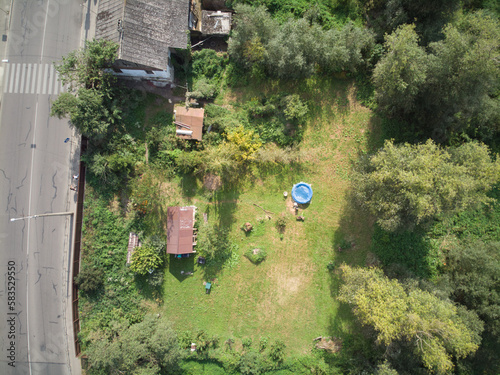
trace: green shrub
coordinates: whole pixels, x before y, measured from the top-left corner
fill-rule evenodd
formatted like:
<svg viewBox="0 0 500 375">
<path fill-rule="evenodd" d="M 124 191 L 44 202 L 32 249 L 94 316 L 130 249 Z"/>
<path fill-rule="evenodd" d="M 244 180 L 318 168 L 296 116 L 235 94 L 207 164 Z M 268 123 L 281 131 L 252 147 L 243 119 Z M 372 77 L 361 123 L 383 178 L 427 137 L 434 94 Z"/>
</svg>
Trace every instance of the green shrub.
<svg viewBox="0 0 500 375">
<path fill-rule="evenodd" d="M 130 269 L 134 272 L 140 275 L 146 275 L 148 272 L 151 273 L 162 265 L 163 261 L 161 257 L 156 250 L 156 249 L 149 245 L 144 245 L 140 247 L 137 247 L 132 255 Z"/>
<path fill-rule="evenodd" d="M 287 220 L 285 216 L 281 216 L 276 219 L 276 227 L 280 233 L 283 233 L 285 231 L 287 223 Z"/>
<path fill-rule="evenodd" d="M 240 361 L 240 370 L 241 374 L 246 375 L 259 375 L 264 373 L 265 367 L 263 359 L 261 354 L 253 351 L 249 351 L 242 355 Z"/>
<path fill-rule="evenodd" d="M 260 263 L 266 259 L 267 255 L 266 251 L 263 249 L 250 249 L 245 252 L 245 256 L 253 263 L 255 264 L 259 264 Z"/>
<path fill-rule="evenodd" d="M 285 351 L 286 347 L 285 343 L 280 340 L 276 340 L 271 346 L 270 348 L 269 357 L 273 362 L 277 364 L 281 364 L 284 361 L 285 357 Z"/>
<path fill-rule="evenodd" d="M 261 337 L 259 343 L 259 350 L 260 352 L 264 351 L 267 347 L 269 342 L 269 338 L 267 337 Z"/>
<path fill-rule="evenodd" d="M 103 269 L 96 267 L 87 266 L 83 268 L 75 278 L 75 282 L 78 286 L 80 291 L 87 293 L 91 293 L 98 290 L 103 284 L 104 278 L 104 274 Z"/>
<path fill-rule="evenodd" d="M 247 337 L 242 340 L 242 344 L 243 348 L 248 349 L 252 346 L 252 339 L 248 337 Z"/>
</svg>

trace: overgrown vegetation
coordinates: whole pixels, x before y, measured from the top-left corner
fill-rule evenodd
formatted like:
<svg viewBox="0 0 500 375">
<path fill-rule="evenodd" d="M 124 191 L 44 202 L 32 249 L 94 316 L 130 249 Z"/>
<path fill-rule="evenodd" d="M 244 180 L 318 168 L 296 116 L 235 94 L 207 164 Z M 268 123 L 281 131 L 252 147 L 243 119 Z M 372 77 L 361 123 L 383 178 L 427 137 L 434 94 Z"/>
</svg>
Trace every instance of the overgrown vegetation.
<svg viewBox="0 0 500 375">
<path fill-rule="evenodd" d="M 59 97 L 53 105 L 52 115 L 67 116 L 79 131 L 91 139 L 85 158 L 89 169 L 82 271 L 76 280 L 81 292 L 82 346 L 89 357 L 90 373 L 293 374 L 428 374 L 432 373 L 495 374 L 500 370 L 498 314 L 500 310 L 499 257 L 500 230 L 498 126 L 500 74 L 498 5 L 489 1 L 316 1 L 232 1 L 236 14 L 227 54 L 208 49 L 179 51 L 176 62 L 177 80 L 187 86 L 186 99 L 198 99 L 205 109 L 203 142 L 178 139 L 172 121 L 172 106 L 164 99 L 124 87 L 103 71 L 114 61 L 117 46 L 101 41 L 89 42 L 85 50 L 68 55 L 57 69 L 74 90 Z M 164 249 L 167 206 L 197 205 L 197 255 L 207 259 L 199 265 L 194 258 L 167 258 Z M 282 194 L 300 180 L 312 182 L 315 197 L 310 205 L 298 209 L 308 220 L 297 222 L 291 197 Z M 130 267 L 125 266 L 128 232 L 138 233 L 143 245 L 135 251 Z M 241 231 L 238 223 L 255 223 L 250 232 Z M 337 343 L 327 350 L 312 341 Z"/>
</svg>

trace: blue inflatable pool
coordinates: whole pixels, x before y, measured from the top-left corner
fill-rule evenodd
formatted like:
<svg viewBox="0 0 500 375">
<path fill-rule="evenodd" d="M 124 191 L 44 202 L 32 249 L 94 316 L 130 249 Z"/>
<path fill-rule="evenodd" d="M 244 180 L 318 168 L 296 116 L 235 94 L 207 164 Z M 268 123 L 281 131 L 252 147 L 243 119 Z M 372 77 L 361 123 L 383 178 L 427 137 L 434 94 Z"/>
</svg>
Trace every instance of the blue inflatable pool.
<svg viewBox="0 0 500 375">
<path fill-rule="evenodd" d="M 300 204 L 307 204 L 312 199 L 313 193 L 311 186 L 309 184 L 302 182 L 299 183 L 294 185 L 292 189 L 292 197 L 294 201 Z"/>
</svg>

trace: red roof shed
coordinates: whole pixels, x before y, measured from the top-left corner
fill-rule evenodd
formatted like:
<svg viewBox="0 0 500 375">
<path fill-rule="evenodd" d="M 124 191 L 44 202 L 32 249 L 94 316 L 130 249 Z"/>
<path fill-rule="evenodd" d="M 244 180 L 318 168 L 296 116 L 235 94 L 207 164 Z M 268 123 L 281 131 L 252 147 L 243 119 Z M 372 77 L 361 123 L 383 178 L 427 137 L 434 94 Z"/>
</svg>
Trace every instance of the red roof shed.
<svg viewBox="0 0 500 375">
<path fill-rule="evenodd" d="M 192 246 L 196 245 L 196 236 L 194 232 L 195 213 L 196 207 L 192 206 L 188 206 L 186 207 L 168 207 L 167 212 L 167 254 L 187 254 L 195 252 Z"/>
</svg>

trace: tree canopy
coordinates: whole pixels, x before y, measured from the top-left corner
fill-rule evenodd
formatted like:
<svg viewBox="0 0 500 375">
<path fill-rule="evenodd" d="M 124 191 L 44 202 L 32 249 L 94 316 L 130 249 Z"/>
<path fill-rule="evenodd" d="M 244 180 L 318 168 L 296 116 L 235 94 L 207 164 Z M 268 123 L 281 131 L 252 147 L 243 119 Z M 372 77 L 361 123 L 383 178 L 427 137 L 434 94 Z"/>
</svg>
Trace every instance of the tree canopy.
<svg viewBox="0 0 500 375">
<path fill-rule="evenodd" d="M 391 141 L 386 141 L 383 148 L 373 155 L 367 157 L 361 161 L 354 176 L 354 192 L 360 204 L 376 216 L 378 225 L 387 230 L 410 229 L 442 215 L 447 215 L 492 201 L 487 193 L 500 179 L 500 160 L 492 160 L 487 146 L 473 142 L 452 148 L 441 148 L 429 139 L 425 144 L 413 145 L 408 144 L 396 145 Z"/>
<path fill-rule="evenodd" d="M 121 118 L 122 111 L 112 92 L 114 80 L 112 75 L 106 69 L 111 67 L 117 55 L 118 44 L 101 39 L 99 40 L 86 41 L 84 48 L 71 52 L 66 56 L 62 58 L 62 62 L 56 65 L 56 69 L 63 84 L 67 85 L 69 91 L 61 94 L 52 104 L 50 116 L 69 117 L 70 123 L 83 135 L 98 141 L 103 139 L 106 135 L 117 123 Z"/>
<path fill-rule="evenodd" d="M 444 39 L 430 44 L 427 50 L 420 46 L 414 26 L 408 25 L 402 26 L 386 37 L 386 53 L 378 63 L 374 72 L 374 82 L 379 109 L 386 115 L 397 118 L 415 126 L 420 131 L 440 142 L 448 140 L 452 137 L 464 133 L 486 139 L 500 130 L 500 99 L 498 94 L 500 86 L 500 65 L 498 61 L 500 50 L 500 22 L 482 12 L 477 12 L 461 16 L 457 22 L 447 25 L 443 30 Z"/>
<path fill-rule="evenodd" d="M 352 268 L 344 264 L 341 268 L 343 283 L 339 293 L 339 300 L 353 306 L 353 311 L 361 323 L 373 327 L 377 333 L 377 338 L 379 342 L 387 346 L 399 340 L 411 343 L 414 353 L 419 357 L 426 368 L 440 374 L 448 373 L 454 366 L 453 357 L 462 358 L 476 351 L 479 345 L 482 326 L 480 321 L 475 314 L 458 308 L 451 302 L 441 300 L 432 294 L 412 286 L 406 287 L 398 281 L 389 279 L 378 269 Z"/>
<path fill-rule="evenodd" d="M 229 41 L 228 51 L 230 56 L 243 67 L 251 69 L 255 72 L 264 72 L 271 76 L 288 79 L 295 79 L 309 76 L 318 69 L 328 72 L 335 72 L 344 70 L 355 71 L 367 63 L 374 43 L 374 39 L 372 33 L 366 29 L 356 26 L 352 23 L 348 23 L 340 29 L 333 28 L 325 31 L 317 24 L 312 24 L 306 19 L 290 19 L 281 25 L 271 17 L 264 7 L 253 8 L 246 5 L 238 5 L 236 9 L 236 26 Z"/>
</svg>

